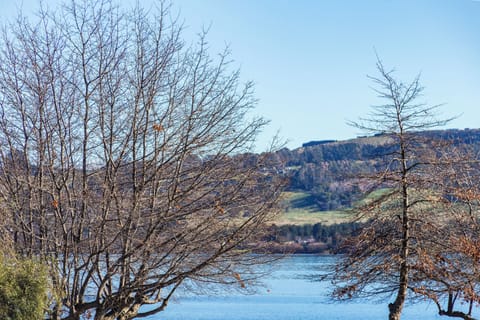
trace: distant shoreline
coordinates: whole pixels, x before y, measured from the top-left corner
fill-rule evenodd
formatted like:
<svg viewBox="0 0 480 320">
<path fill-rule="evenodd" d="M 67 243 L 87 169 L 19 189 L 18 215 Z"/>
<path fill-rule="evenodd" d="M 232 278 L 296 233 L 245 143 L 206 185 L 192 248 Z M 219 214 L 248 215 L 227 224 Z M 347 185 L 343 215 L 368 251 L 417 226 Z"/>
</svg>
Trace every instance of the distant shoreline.
<svg viewBox="0 0 480 320">
<path fill-rule="evenodd" d="M 251 248 L 253 252 L 257 253 L 278 254 L 311 254 L 332 255 L 336 254 L 336 248 L 332 247 L 332 246 L 322 242 L 299 242 L 289 241 L 287 242 L 265 242 L 256 245 Z"/>
</svg>

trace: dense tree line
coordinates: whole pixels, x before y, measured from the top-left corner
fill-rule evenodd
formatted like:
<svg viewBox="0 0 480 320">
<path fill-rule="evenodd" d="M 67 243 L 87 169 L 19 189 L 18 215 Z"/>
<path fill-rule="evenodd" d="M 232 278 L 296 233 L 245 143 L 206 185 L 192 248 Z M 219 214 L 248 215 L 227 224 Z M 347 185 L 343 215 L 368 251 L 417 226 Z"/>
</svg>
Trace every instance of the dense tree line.
<svg viewBox="0 0 480 320">
<path fill-rule="evenodd" d="M 302 241 L 311 240 L 328 244 L 330 249 L 337 249 L 341 241 L 347 237 L 351 236 L 360 230 L 362 225 L 361 223 L 351 222 L 337 224 L 325 225 L 320 223 L 300 225 L 290 225 L 274 226 L 271 231 L 272 236 L 267 240 L 280 242 L 291 241 Z"/>
</svg>

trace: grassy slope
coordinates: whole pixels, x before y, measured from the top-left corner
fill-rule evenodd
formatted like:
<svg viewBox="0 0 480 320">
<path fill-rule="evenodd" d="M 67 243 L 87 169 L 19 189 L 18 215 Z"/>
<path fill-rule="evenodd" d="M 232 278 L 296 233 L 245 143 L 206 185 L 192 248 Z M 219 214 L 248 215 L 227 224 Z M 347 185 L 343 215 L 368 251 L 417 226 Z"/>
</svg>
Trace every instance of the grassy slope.
<svg viewBox="0 0 480 320">
<path fill-rule="evenodd" d="M 320 223 L 328 225 L 345 222 L 349 220 L 350 215 L 343 211 L 319 211 L 309 200 L 310 195 L 308 193 L 296 192 L 284 192 L 284 200 L 285 212 L 280 215 L 275 222 L 276 225 L 284 225 L 288 224 L 295 225 L 313 224 Z"/>
<path fill-rule="evenodd" d="M 325 211 L 319 211 L 317 207 L 312 203 L 310 194 L 303 192 L 284 192 L 283 199 L 284 212 L 273 222 L 277 225 L 300 225 L 321 223 L 324 225 L 331 225 L 345 222 L 349 222 L 352 217 L 352 211 L 348 212 L 347 210 Z M 359 201 L 360 206 L 365 202 L 383 195 L 387 190 L 385 189 L 379 189 L 369 194 L 363 199 Z"/>
</svg>

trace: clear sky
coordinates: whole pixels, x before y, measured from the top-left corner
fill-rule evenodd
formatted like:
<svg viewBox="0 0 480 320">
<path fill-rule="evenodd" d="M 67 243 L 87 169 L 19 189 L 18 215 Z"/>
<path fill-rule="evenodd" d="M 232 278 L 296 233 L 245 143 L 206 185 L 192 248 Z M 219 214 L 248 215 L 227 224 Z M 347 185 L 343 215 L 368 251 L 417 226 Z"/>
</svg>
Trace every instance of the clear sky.
<svg viewBox="0 0 480 320">
<path fill-rule="evenodd" d="M 259 101 L 256 113 L 272 121 L 259 140 L 260 149 L 278 129 L 282 137 L 289 140 L 288 147 L 293 149 L 310 140 L 333 139 L 347 139 L 362 134 L 346 124 L 346 120 L 355 120 L 369 111 L 369 105 L 379 103 L 366 75 L 375 76 L 376 51 L 387 68 L 395 68 L 399 79 L 408 82 L 419 72 L 425 89 L 423 100 L 430 104 L 445 104 L 441 109 L 445 116 L 461 115 L 448 126 L 454 128 L 480 128 L 480 1 L 470 0 L 173 0 L 174 8 L 185 22 L 185 38 L 190 39 L 205 26 L 211 26 L 208 38 L 212 53 L 219 52 L 227 43 L 230 47 L 235 64 L 241 68 L 242 78 L 256 82 L 256 95 Z M 0 20 L 13 16 L 21 0 L 0 0 Z M 38 0 L 23 0 L 24 9 L 29 10 L 37 5 Z M 50 5 L 58 0 L 43 0 Z M 146 6 L 152 1 L 139 1 Z M 128 4 L 134 0 L 122 0 Z"/>
</svg>

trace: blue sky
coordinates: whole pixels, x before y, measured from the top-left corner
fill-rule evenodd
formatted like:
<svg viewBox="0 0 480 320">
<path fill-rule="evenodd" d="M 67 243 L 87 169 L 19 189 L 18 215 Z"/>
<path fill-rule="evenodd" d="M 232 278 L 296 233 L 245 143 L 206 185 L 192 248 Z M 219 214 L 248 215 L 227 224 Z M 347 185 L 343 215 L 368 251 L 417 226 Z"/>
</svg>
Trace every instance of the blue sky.
<svg viewBox="0 0 480 320">
<path fill-rule="evenodd" d="M 174 8 L 185 22 L 185 37 L 192 40 L 203 26 L 211 26 L 208 38 L 212 53 L 221 51 L 227 43 L 230 47 L 235 65 L 241 68 L 242 78 L 256 82 L 256 95 L 259 100 L 255 113 L 270 119 L 271 123 L 259 139 L 259 149 L 266 145 L 269 139 L 278 129 L 283 138 L 289 140 L 288 147 L 292 149 L 307 141 L 325 139 L 347 139 L 362 134 L 346 124 L 346 120 L 354 120 L 370 111 L 368 107 L 379 102 L 371 88 L 372 84 L 367 75 L 375 76 L 376 50 L 386 66 L 397 70 L 397 78 L 407 82 L 420 72 L 422 84 L 426 87 L 423 101 L 432 104 L 445 103 L 441 110 L 445 116 L 461 115 L 448 126 L 454 128 L 479 128 L 480 122 L 480 1 L 468 0 L 240 0 L 173 0 Z M 14 16 L 16 6 L 12 0 L 0 0 L 0 19 Z M 24 9 L 34 8 L 39 1 L 23 0 Z M 57 0 L 45 0 L 49 5 Z M 150 1 L 141 1 L 146 7 Z"/>
</svg>

